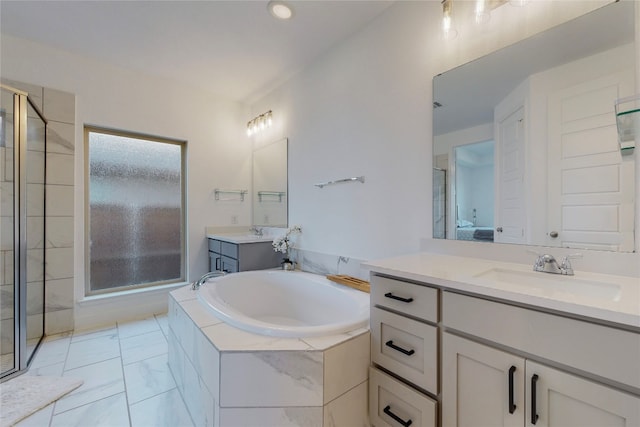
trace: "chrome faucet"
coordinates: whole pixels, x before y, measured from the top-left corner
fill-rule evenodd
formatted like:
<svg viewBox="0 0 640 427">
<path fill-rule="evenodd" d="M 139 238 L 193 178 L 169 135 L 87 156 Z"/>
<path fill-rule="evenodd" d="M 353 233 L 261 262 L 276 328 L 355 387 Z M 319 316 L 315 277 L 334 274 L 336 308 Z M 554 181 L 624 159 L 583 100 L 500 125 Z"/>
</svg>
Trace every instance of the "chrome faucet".
<svg viewBox="0 0 640 427">
<path fill-rule="evenodd" d="M 210 278 L 217 277 L 225 275 L 225 271 L 212 271 L 214 272 L 209 272 L 205 274 L 197 280 L 192 283 L 191 288 L 192 290 L 196 290 Z"/>
<path fill-rule="evenodd" d="M 574 271 L 569 259 L 581 258 L 582 254 L 574 254 L 565 256 L 560 264 L 551 254 L 538 254 L 538 256 L 534 263 L 533 268 L 534 271 L 555 274 L 570 275 L 574 275 Z"/>
<path fill-rule="evenodd" d="M 255 226 L 253 226 L 248 230 L 258 236 L 262 237 L 263 235 L 263 228 Z"/>
</svg>

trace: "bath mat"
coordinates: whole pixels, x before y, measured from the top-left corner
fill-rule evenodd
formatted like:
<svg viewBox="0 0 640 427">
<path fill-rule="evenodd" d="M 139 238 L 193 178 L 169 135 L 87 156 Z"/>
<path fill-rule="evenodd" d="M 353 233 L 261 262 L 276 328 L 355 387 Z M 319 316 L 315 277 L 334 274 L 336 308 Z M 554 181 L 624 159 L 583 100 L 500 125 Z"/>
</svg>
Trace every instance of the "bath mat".
<svg viewBox="0 0 640 427">
<path fill-rule="evenodd" d="M 0 406 L 0 427 L 5 427 L 12 426 L 21 420 L 52 403 L 83 384 L 83 380 L 75 378 L 22 375 L 0 384 L 0 393 L 1 397 Z"/>
</svg>

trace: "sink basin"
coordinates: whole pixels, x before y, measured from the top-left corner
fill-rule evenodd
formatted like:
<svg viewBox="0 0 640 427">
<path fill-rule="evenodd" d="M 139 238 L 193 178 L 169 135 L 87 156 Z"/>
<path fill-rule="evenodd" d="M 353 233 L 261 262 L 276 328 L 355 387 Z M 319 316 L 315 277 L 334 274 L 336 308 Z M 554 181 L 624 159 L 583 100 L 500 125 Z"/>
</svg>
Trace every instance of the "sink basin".
<svg viewBox="0 0 640 427">
<path fill-rule="evenodd" d="M 620 286 L 615 284 L 584 279 L 573 276 L 559 275 L 540 272 L 513 270 L 501 268 L 493 268 L 477 274 L 474 277 L 500 283 L 516 288 L 522 288 L 524 287 L 541 291 L 549 296 L 567 294 L 577 297 L 586 297 L 592 299 L 615 301 L 619 300 L 621 292 Z"/>
</svg>

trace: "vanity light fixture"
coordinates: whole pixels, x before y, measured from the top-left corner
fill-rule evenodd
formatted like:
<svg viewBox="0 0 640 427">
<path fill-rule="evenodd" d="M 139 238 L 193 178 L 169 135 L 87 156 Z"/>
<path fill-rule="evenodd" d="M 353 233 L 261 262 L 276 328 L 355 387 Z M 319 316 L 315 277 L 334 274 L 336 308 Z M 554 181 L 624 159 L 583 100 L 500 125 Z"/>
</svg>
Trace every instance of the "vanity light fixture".
<svg viewBox="0 0 640 427">
<path fill-rule="evenodd" d="M 250 136 L 254 135 L 256 133 L 272 126 L 273 121 L 272 116 L 272 111 L 270 110 L 260 115 L 255 117 L 247 123 L 247 135 Z"/>
<path fill-rule="evenodd" d="M 278 19 L 283 20 L 287 20 L 292 18 L 293 14 L 293 10 L 291 6 L 281 1 L 270 1 L 267 6 L 268 9 L 272 16 Z"/>
<path fill-rule="evenodd" d="M 452 19 L 453 11 L 453 0 L 442 0 L 443 15 L 442 28 L 442 38 L 445 40 L 451 40 L 457 38 L 457 30 L 454 28 Z"/>
<path fill-rule="evenodd" d="M 487 7 L 486 0 L 476 0 L 475 11 L 475 20 L 476 24 L 481 25 L 487 24 L 489 22 L 491 15 Z"/>
</svg>

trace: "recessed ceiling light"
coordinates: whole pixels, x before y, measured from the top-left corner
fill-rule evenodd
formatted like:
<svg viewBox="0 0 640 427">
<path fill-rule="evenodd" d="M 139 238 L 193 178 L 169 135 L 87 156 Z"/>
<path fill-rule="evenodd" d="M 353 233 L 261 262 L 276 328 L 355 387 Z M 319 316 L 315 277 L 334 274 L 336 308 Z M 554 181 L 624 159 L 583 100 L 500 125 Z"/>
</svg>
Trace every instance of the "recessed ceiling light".
<svg viewBox="0 0 640 427">
<path fill-rule="evenodd" d="M 285 20 L 290 19 L 293 15 L 293 10 L 290 6 L 283 2 L 279 1 L 270 1 L 268 4 L 268 9 L 271 14 L 275 17 L 279 19 Z"/>
</svg>

